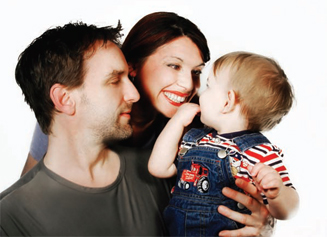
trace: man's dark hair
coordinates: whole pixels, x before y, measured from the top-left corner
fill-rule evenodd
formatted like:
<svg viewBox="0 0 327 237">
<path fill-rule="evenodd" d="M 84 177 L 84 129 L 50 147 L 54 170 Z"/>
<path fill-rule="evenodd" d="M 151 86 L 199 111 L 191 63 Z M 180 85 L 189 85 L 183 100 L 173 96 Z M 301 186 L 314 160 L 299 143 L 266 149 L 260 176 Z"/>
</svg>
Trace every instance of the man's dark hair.
<svg viewBox="0 0 327 237">
<path fill-rule="evenodd" d="M 17 83 L 21 88 L 26 101 L 34 112 L 38 122 L 43 132 L 47 134 L 51 133 L 50 127 L 55 110 L 54 105 L 50 97 L 50 90 L 53 85 L 57 83 L 64 85 L 71 89 L 82 85 L 85 72 L 83 66 L 86 54 L 98 42 L 105 44 L 110 41 L 120 46 L 121 32 L 122 28 L 119 21 L 116 28 L 110 26 L 102 27 L 93 26 L 80 22 L 68 24 L 50 29 L 46 31 L 39 37 L 34 40 L 20 55 L 16 68 L 15 74 Z"/>
</svg>

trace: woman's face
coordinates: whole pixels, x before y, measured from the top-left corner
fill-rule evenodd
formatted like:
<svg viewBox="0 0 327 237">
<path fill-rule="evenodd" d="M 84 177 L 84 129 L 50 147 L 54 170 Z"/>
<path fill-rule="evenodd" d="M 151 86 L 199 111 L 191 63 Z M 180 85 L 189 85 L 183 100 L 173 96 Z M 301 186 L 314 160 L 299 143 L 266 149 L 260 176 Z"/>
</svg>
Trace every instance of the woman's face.
<svg viewBox="0 0 327 237">
<path fill-rule="evenodd" d="M 147 98 L 151 103 L 155 110 L 167 117 L 172 117 L 175 113 L 179 106 L 188 101 L 193 97 L 200 85 L 200 75 L 204 65 L 200 51 L 196 45 L 188 37 L 184 36 L 176 39 L 158 48 L 152 55 L 148 57 L 143 66 L 136 71 L 136 74 L 139 85 L 139 90 L 142 96 Z"/>
</svg>

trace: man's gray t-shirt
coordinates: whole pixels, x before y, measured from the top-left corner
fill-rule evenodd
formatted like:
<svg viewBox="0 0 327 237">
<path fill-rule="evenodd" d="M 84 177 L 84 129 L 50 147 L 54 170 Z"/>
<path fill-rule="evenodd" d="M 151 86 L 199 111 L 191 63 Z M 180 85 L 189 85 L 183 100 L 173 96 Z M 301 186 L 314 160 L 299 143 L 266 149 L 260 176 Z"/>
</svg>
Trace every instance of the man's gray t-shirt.
<svg viewBox="0 0 327 237">
<path fill-rule="evenodd" d="M 121 163 L 119 175 L 113 184 L 103 188 L 93 188 L 83 187 L 64 179 L 46 168 L 42 160 L 29 172 L 21 179 L 8 189 L 1 193 L 1 234 L 15 236 L 19 235 L 44 236 L 158 236 L 167 234 L 162 216 L 162 212 L 169 201 L 172 182 L 154 177 L 149 174 L 147 167 L 148 160 L 151 150 L 124 147 L 117 150 Z"/>
</svg>

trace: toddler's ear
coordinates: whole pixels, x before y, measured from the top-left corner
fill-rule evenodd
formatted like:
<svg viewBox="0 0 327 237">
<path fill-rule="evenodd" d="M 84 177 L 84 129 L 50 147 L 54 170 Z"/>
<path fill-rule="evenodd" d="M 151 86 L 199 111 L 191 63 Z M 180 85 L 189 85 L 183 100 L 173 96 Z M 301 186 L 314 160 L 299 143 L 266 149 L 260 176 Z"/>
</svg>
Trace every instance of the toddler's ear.
<svg viewBox="0 0 327 237">
<path fill-rule="evenodd" d="M 233 90 L 229 90 L 227 93 L 227 97 L 226 102 L 225 104 L 222 112 L 224 113 L 228 113 L 233 111 L 235 107 L 236 103 L 236 94 Z"/>
<path fill-rule="evenodd" d="M 53 102 L 55 107 L 57 111 L 70 115 L 73 115 L 75 112 L 75 102 L 73 98 L 71 97 L 70 92 L 67 88 L 67 87 L 57 83 L 53 85 L 50 90 L 50 97 Z"/>
</svg>

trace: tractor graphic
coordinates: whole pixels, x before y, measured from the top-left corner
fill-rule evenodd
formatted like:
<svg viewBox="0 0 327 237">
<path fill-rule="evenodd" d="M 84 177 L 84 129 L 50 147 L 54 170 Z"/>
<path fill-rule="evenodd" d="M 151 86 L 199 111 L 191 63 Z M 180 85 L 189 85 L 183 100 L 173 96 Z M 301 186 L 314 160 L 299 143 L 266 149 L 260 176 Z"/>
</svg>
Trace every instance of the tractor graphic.
<svg viewBox="0 0 327 237">
<path fill-rule="evenodd" d="M 193 183 L 193 186 L 196 187 L 199 192 L 204 193 L 208 192 L 209 189 L 208 170 L 207 168 L 200 166 L 202 165 L 192 163 L 191 168 L 191 170 L 183 170 L 181 177 L 178 183 L 179 188 L 181 188 L 185 190 L 189 189 L 191 184 L 189 183 Z"/>
</svg>

